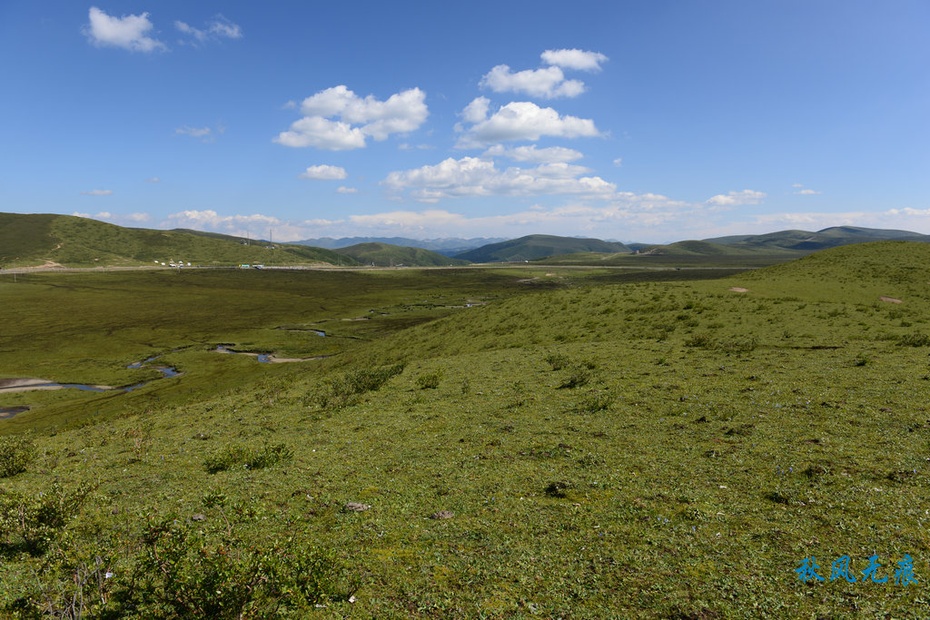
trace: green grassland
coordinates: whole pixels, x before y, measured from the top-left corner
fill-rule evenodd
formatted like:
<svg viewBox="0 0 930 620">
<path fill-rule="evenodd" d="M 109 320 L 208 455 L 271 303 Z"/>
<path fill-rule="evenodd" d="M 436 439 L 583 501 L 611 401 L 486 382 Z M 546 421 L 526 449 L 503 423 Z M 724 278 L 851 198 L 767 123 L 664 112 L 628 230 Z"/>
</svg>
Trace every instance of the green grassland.
<svg viewBox="0 0 930 620">
<path fill-rule="evenodd" d="M 835 248 L 780 265 L 721 278 L 693 280 L 685 269 L 656 271 L 680 281 L 651 281 L 622 270 L 543 267 L 372 272 L 218 273 L 46 274 L 0 282 L 0 296 L 13 320 L 0 331 L 0 375 L 121 384 L 131 361 L 158 354 L 185 373 L 128 394 L 89 397 L 108 401 L 64 415 L 64 393 L 16 393 L 36 409 L 1 423 L 0 489 L 0 608 L 10 617 L 250 617 L 906 618 L 926 617 L 930 574 L 928 479 L 930 471 L 930 244 L 891 242 Z M 325 359 L 274 365 L 208 351 L 220 341 L 251 350 Z M 794 569 L 815 556 L 825 582 L 802 583 Z M 848 554 L 856 583 L 831 578 L 831 562 Z M 917 584 L 894 583 L 904 554 L 911 556 Z M 862 572 L 875 554 L 885 583 L 866 581 Z"/>
</svg>

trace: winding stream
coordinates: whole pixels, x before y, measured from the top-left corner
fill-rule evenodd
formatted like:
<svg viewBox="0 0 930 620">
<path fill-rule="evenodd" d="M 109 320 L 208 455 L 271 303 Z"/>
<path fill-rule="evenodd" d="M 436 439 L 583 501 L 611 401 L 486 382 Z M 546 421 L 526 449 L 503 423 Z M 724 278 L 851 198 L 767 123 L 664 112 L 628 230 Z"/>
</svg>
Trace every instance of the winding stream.
<svg viewBox="0 0 930 620">
<path fill-rule="evenodd" d="M 61 383 L 33 378 L 22 378 L 20 379 L 0 379 L 0 393 L 41 390 L 73 389 L 91 392 L 110 392 L 127 393 L 143 387 L 158 379 L 150 380 L 119 387 L 72 383 Z M 233 345 L 220 344 L 213 350 L 222 353 L 253 356 L 260 363 L 298 362 L 313 359 L 321 359 L 321 357 L 292 359 L 286 358 L 279 358 L 269 353 L 239 352 L 228 347 Z M 129 365 L 127 369 L 151 368 L 160 372 L 163 378 L 179 377 L 182 373 L 174 367 L 162 365 L 148 366 L 157 360 L 158 355 Z M 29 411 L 31 407 L 25 406 L 0 407 L 0 420 L 12 418 L 16 415 Z M 326 333 L 321 330 L 312 329 L 318 336 L 326 337 Z"/>
<path fill-rule="evenodd" d="M 116 392 L 127 393 L 140 388 L 152 382 L 151 380 L 120 387 L 72 383 L 61 383 L 48 381 L 41 379 L 27 379 L 0 379 L 0 393 L 26 391 L 43 390 L 74 389 L 91 392 Z M 30 410 L 30 406 L 17 406 L 13 407 L 0 407 L 0 420 L 7 419 Z M 163 366 L 152 366 L 151 368 L 160 372 L 163 378 L 177 377 L 181 374 L 175 367 Z M 139 369 L 144 367 L 157 359 L 157 357 L 153 357 L 128 365 L 126 369 Z"/>
</svg>

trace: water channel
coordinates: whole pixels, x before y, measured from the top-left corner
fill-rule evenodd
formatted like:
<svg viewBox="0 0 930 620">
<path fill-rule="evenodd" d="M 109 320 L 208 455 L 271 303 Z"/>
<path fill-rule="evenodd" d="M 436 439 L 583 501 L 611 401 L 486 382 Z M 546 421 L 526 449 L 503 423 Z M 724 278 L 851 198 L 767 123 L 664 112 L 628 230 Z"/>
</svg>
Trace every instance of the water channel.
<svg viewBox="0 0 930 620">
<path fill-rule="evenodd" d="M 150 384 L 151 380 L 119 387 L 72 383 L 62 383 L 33 379 L 0 379 L 0 393 L 18 391 L 73 389 L 91 392 L 116 392 L 127 393 Z M 218 352 L 232 354 L 247 355 L 255 357 L 259 363 L 269 363 L 285 361 L 306 361 L 302 359 L 279 359 L 268 353 L 256 353 L 235 351 L 229 347 L 233 345 L 219 344 L 214 350 Z M 163 378 L 169 378 L 178 376 L 182 373 L 173 367 L 162 365 L 148 366 L 159 358 L 156 356 L 128 365 L 127 369 L 151 368 L 160 372 Z M 0 407 L 0 420 L 7 419 L 30 410 L 29 406 L 15 406 L 13 407 Z M 312 332 L 321 337 L 326 337 L 326 332 L 313 328 Z"/>
<path fill-rule="evenodd" d="M 4 392 L 42 390 L 71 389 L 98 393 L 115 391 L 116 392 L 127 393 L 140 388 L 152 382 L 145 381 L 125 386 L 117 387 L 72 383 L 62 383 L 32 379 L 9 379 L 0 381 L 0 395 Z M 0 407 L 0 420 L 7 419 L 30 410 L 29 406 L 17 406 L 13 407 Z M 181 374 L 176 368 L 160 365 L 150 367 L 160 372 L 163 378 L 177 377 Z M 140 369 L 155 361 L 158 357 L 153 357 L 128 365 L 126 369 Z"/>
</svg>

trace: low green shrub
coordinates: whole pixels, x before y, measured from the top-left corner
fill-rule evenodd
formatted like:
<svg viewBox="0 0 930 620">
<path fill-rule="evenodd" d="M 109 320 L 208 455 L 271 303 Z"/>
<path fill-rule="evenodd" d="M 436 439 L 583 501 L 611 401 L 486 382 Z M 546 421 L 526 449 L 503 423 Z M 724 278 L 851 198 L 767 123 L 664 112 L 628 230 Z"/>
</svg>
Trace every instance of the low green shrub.
<svg viewBox="0 0 930 620">
<path fill-rule="evenodd" d="M 576 410 L 581 413 L 597 413 L 608 410 L 612 407 L 615 401 L 614 395 L 605 391 L 599 391 L 585 395 L 577 405 Z"/>
<path fill-rule="evenodd" d="M 323 409 L 339 409 L 356 404 L 362 395 L 379 389 L 393 377 L 402 374 L 406 364 L 399 363 L 370 369 L 361 369 L 344 373 L 338 377 L 330 379 L 310 396 L 309 403 Z"/>
<path fill-rule="evenodd" d="M 240 466 L 250 470 L 266 468 L 281 463 L 290 461 L 293 456 L 293 450 L 284 444 L 276 444 L 272 445 L 266 445 L 260 448 L 238 445 L 226 446 L 206 459 L 204 465 L 207 471 L 211 474 L 229 470 Z"/>
<path fill-rule="evenodd" d="M 569 358 L 566 355 L 557 353 L 553 353 L 546 356 L 545 360 L 550 366 L 553 371 L 557 371 L 567 367 L 571 362 Z"/>
<path fill-rule="evenodd" d="M 34 460 L 36 452 L 35 446 L 33 442 L 25 437 L 21 436 L 4 436 L 0 438 L 0 478 L 10 477 L 22 472 L 26 471 L 27 466 Z"/>
<path fill-rule="evenodd" d="M 689 338 L 685 342 L 685 346 L 689 347 L 711 349 L 715 347 L 715 340 L 709 333 L 698 333 Z"/>
<path fill-rule="evenodd" d="M 184 618 L 253 619 L 271 619 L 285 617 L 309 617 L 317 607 L 331 602 L 346 601 L 357 587 L 348 577 L 347 571 L 334 553 L 293 538 L 256 545 L 248 545 L 231 533 L 217 541 L 175 518 L 149 522 L 121 559 L 109 556 L 96 545 L 60 549 L 56 557 L 43 563 L 32 579 L 22 583 L 15 594 L 0 606 L 2 617 L 27 618 L 146 618 L 161 620 Z"/>
<path fill-rule="evenodd" d="M 913 333 L 902 335 L 899 339 L 899 346 L 920 347 L 930 346 L 930 335 L 920 332 L 913 332 Z"/>
<path fill-rule="evenodd" d="M 583 366 L 573 368 L 569 374 L 558 387 L 558 389 L 572 389 L 586 385 L 592 380 L 592 373 L 590 369 Z"/>
<path fill-rule="evenodd" d="M 28 495 L 17 493 L 8 493 L 0 494 L 0 556 L 24 552 L 33 556 L 42 556 L 57 538 L 60 532 L 79 511 L 87 496 L 94 488 L 84 483 L 72 491 L 65 490 L 56 482 L 51 488 L 36 495 Z"/>
<path fill-rule="evenodd" d="M 116 596 L 119 607 L 134 610 L 139 617 L 162 618 L 276 618 L 288 612 L 305 611 L 331 600 L 347 600 L 349 593 L 344 569 L 332 553 L 292 539 L 259 547 L 239 545 L 235 541 L 207 542 L 198 531 L 189 530 L 173 519 L 149 525 L 143 537 L 143 547 L 138 557 L 131 586 Z"/>
<path fill-rule="evenodd" d="M 416 383 L 419 389 L 437 389 L 444 373 L 440 370 L 434 372 L 422 374 L 416 378 Z"/>
<path fill-rule="evenodd" d="M 715 349 L 728 353 L 747 353 L 756 349 L 758 345 L 758 341 L 754 336 L 742 337 L 738 337 L 734 336 L 720 341 L 716 343 Z"/>
</svg>

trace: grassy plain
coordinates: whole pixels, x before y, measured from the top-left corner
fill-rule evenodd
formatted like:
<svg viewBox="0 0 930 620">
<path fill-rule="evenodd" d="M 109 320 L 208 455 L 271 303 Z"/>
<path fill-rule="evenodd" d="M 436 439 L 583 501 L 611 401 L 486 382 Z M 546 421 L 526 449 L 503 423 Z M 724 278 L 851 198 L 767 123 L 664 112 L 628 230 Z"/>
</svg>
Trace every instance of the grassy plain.
<svg viewBox="0 0 930 620">
<path fill-rule="evenodd" d="M 2 331 L 0 373 L 119 384 L 128 363 L 156 353 L 185 373 L 134 393 L 108 396 L 107 420 L 68 429 L 55 402 L 4 422 L 30 445 L 5 443 L 0 451 L 28 463 L 24 471 L 0 480 L 0 608 L 15 616 L 81 609 L 85 617 L 184 617 L 206 604 L 214 617 L 561 617 L 672 618 L 926 617 L 930 574 L 928 479 L 930 472 L 930 297 L 927 293 L 930 245 L 885 243 L 838 248 L 785 264 L 716 280 L 638 281 L 623 270 L 517 269 L 358 273 L 125 274 L 115 287 L 109 275 L 40 276 L 0 285 L 3 301 L 15 300 L 29 327 Z M 207 351 L 218 342 L 301 357 L 334 354 L 322 360 L 272 366 Z M 814 556 L 825 582 L 801 582 L 795 569 Z M 831 563 L 847 554 L 856 583 L 831 578 Z M 912 558 L 915 583 L 900 584 L 905 554 Z M 873 554 L 885 584 L 863 579 Z M 83 311 L 45 318 L 58 305 Z M 82 319 L 95 302 L 100 322 Z M 80 336 L 86 346 L 63 344 Z"/>
</svg>

